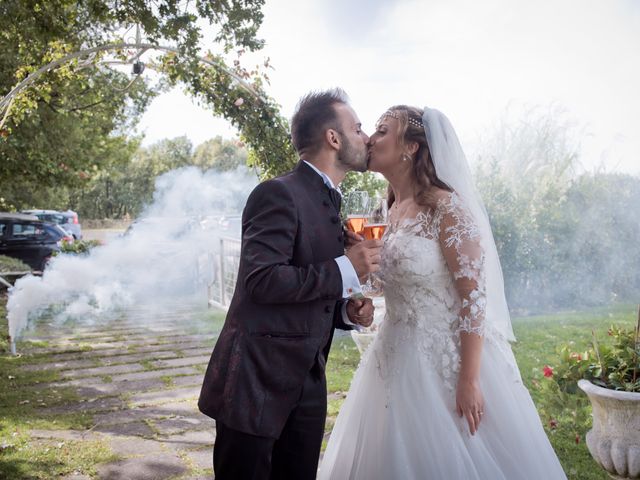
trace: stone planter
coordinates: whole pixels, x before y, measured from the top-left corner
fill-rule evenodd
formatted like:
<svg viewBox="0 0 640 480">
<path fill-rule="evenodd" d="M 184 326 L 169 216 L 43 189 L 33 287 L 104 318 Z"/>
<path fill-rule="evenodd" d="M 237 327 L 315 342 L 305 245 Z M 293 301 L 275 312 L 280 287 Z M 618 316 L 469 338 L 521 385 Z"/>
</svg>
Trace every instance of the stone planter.
<svg viewBox="0 0 640 480">
<path fill-rule="evenodd" d="M 593 415 L 593 426 L 586 436 L 586 443 L 593 458 L 615 479 L 640 479 L 640 393 L 623 392 L 602 388 L 586 380 L 579 380 L 578 385 L 588 396 L 592 405 Z"/>
</svg>

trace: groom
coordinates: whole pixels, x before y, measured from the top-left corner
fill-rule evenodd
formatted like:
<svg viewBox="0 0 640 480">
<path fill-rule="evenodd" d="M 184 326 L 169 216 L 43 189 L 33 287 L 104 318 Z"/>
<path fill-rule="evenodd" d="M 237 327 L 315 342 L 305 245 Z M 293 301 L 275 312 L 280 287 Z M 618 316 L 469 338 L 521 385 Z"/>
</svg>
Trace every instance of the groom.
<svg viewBox="0 0 640 480">
<path fill-rule="evenodd" d="M 381 242 L 377 240 L 359 242 L 345 253 L 344 236 L 340 219 L 340 195 L 335 189 L 349 170 L 366 171 L 368 138 L 342 89 L 307 94 L 300 101 L 292 120 L 292 140 L 301 160 L 291 173 L 259 184 L 250 195 L 243 213 L 241 257 L 236 288 L 226 320 L 208 365 L 199 401 L 199 410 L 216 420 L 216 436 L 213 459 L 216 480 L 268 479 L 315 480 L 324 429 L 327 401 L 325 366 L 335 328 L 352 329 L 356 325 L 369 326 L 374 318 L 371 299 L 356 300 L 349 297 L 360 292 L 359 278 L 378 269 Z"/>
</svg>

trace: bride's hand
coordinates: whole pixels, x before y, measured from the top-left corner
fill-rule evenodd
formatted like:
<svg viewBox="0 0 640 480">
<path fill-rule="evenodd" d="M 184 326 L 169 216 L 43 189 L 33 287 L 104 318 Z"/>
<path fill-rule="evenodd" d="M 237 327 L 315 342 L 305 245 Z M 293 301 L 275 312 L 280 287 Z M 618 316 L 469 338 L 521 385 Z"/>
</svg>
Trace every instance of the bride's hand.
<svg viewBox="0 0 640 480">
<path fill-rule="evenodd" d="M 476 380 L 470 380 L 460 379 L 457 386 L 456 399 L 456 408 L 460 417 L 465 417 L 469 425 L 470 432 L 473 436 L 478 429 L 484 413 L 484 399 L 480 388 Z"/>
</svg>

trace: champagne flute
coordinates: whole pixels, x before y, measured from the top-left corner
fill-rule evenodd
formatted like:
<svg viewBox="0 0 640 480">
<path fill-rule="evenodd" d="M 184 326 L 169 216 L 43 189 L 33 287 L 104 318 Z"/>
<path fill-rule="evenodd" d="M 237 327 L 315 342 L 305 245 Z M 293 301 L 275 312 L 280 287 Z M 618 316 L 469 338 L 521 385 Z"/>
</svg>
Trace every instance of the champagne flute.
<svg viewBox="0 0 640 480">
<path fill-rule="evenodd" d="M 371 210 L 365 221 L 364 230 L 364 237 L 368 240 L 374 239 L 379 240 L 381 239 L 388 225 L 388 208 L 386 199 L 382 198 L 378 198 L 376 202 L 374 202 L 375 207 Z"/>
<path fill-rule="evenodd" d="M 359 235 L 363 235 L 366 220 L 369 213 L 370 201 L 369 194 L 365 191 L 352 191 L 347 196 L 344 203 L 344 214 L 346 217 L 345 226 L 351 231 Z"/>
<path fill-rule="evenodd" d="M 363 235 L 366 240 L 381 240 L 388 225 L 388 206 L 386 198 L 379 198 L 373 203 L 374 207 L 370 211 L 365 221 Z M 367 280 L 362 289 L 365 295 L 370 296 L 380 295 L 381 291 L 381 281 L 378 275 L 373 274 L 369 274 Z"/>
</svg>

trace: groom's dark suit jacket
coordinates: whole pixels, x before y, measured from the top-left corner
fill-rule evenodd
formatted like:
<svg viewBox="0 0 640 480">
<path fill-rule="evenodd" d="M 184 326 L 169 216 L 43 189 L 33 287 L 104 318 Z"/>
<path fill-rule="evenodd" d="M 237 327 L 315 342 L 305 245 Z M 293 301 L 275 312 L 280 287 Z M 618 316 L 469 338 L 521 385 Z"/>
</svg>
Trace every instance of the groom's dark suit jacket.
<svg viewBox="0 0 640 480">
<path fill-rule="evenodd" d="M 324 363 L 328 354 L 334 327 L 349 329 L 341 320 L 342 280 L 335 258 L 344 254 L 344 240 L 338 212 L 321 177 L 301 161 L 295 170 L 283 176 L 261 183 L 250 195 L 243 213 L 241 257 L 236 288 L 223 329 L 216 344 L 207 369 L 198 405 L 202 412 L 233 429 L 254 435 L 278 438 L 290 412 L 299 397 L 306 375 L 315 367 L 324 376 Z"/>
</svg>

